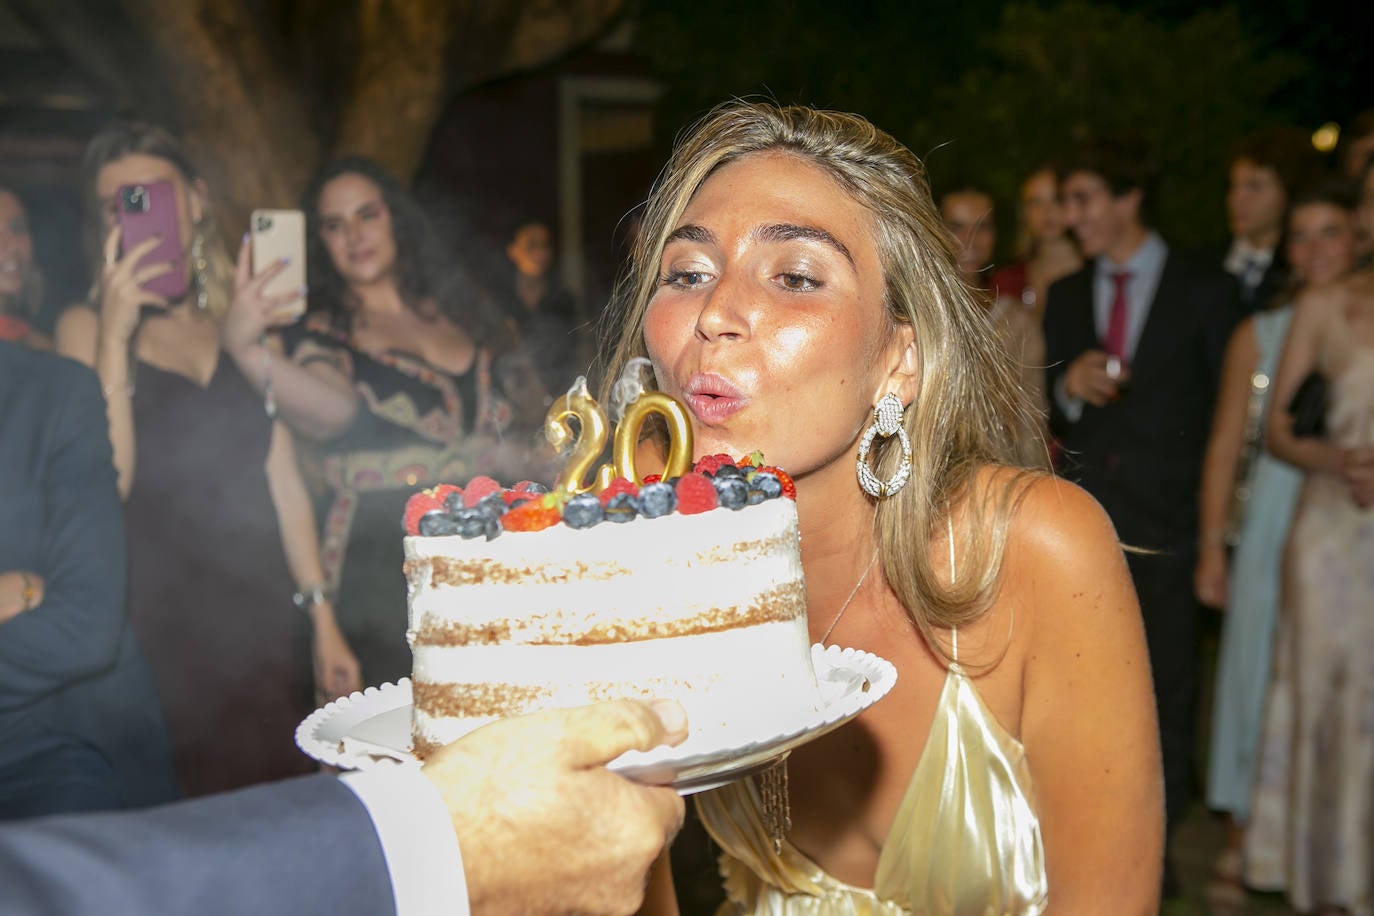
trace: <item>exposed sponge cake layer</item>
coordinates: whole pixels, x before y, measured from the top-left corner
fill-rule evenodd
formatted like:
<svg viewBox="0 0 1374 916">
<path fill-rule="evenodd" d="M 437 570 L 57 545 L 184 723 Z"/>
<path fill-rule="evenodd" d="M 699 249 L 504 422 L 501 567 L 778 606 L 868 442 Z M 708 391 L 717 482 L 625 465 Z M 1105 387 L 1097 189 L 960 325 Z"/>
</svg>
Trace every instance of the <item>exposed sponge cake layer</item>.
<svg viewBox="0 0 1374 916">
<path fill-rule="evenodd" d="M 603 699 L 671 697 L 684 704 L 693 732 L 719 732 L 746 740 L 792 718 L 818 690 L 810 668 L 795 664 L 795 658 L 809 658 L 810 649 L 806 631 L 791 622 L 770 623 L 687 637 L 595 646 L 483 646 L 451 647 L 417 654 L 413 685 L 415 699 L 414 728 L 416 740 L 442 745 L 495 718 L 541 709 L 581 705 Z"/>
</svg>

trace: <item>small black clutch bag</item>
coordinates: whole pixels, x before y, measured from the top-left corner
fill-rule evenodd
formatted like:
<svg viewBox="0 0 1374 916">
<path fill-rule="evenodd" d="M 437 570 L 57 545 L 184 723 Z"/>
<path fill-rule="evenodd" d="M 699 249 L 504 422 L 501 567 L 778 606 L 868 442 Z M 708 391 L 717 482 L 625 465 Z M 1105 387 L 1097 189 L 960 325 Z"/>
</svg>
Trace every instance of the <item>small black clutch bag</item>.
<svg viewBox="0 0 1374 916">
<path fill-rule="evenodd" d="M 1322 438 L 1325 434 L 1325 417 L 1327 405 L 1327 382 L 1324 376 L 1313 370 L 1300 383 L 1288 405 L 1288 411 L 1293 418 L 1293 434 L 1298 437 L 1313 438 Z"/>
</svg>

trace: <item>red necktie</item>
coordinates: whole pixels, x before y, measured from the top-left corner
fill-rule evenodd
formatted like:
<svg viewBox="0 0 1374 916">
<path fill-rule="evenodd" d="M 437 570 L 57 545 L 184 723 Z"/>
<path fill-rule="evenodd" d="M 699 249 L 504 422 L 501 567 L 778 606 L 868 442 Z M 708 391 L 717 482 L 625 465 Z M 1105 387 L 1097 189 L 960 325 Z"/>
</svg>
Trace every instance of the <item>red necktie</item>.
<svg viewBox="0 0 1374 916">
<path fill-rule="evenodd" d="M 1130 271 L 1121 271 L 1111 275 L 1115 288 L 1105 336 L 1103 342 L 1103 348 L 1107 354 L 1124 360 L 1126 356 L 1126 343 L 1128 312 L 1128 303 L 1126 295 L 1126 287 L 1131 277 Z"/>
</svg>

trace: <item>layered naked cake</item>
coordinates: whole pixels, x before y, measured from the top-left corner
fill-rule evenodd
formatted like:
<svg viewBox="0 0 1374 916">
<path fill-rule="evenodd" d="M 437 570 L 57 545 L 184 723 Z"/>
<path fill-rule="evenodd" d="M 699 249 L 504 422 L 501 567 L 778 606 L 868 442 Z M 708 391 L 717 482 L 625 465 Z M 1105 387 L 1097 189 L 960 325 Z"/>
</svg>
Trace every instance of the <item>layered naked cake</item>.
<svg viewBox="0 0 1374 916">
<path fill-rule="evenodd" d="M 774 472 L 732 467 L 720 477 L 694 472 L 673 484 L 618 485 L 598 496 L 564 497 L 525 490 L 434 494 L 447 505 L 407 519 L 417 529 L 430 533 L 405 538 L 413 671 L 415 747 L 420 756 L 493 718 L 620 697 L 679 699 L 694 731 L 736 731 L 747 738 L 819 702 L 811 661 L 795 504 Z"/>
</svg>

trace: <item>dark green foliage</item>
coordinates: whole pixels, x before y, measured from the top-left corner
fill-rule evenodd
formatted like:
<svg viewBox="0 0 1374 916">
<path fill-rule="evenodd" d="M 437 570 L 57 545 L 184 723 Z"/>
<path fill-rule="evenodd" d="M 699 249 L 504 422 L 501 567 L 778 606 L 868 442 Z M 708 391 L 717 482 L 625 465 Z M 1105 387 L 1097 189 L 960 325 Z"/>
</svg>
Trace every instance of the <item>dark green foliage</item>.
<svg viewBox="0 0 1374 916">
<path fill-rule="evenodd" d="M 1151 207 L 1158 226 L 1175 245 L 1185 248 L 1223 236 L 1227 152 L 1241 135 L 1284 117 L 1273 109 L 1277 98 L 1310 72 L 1306 58 L 1271 50 L 1244 25 L 1234 6 L 1221 4 L 1197 11 L 1127 12 L 1112 4 L 1070 0 L 1058 4 L 972 0 L 957 3 L 867 2 L 739 2 L 735 0 L 658 0 L 644 4 L 638 36 L 641 48 L 669 88 L 659 108 L 664 150 L 678 131 L 708 107 L 732 96 L 756 96 L 858 111 L 908 144 L 927 164 L 933 184 L 972 180 L 996 195 L 1003 248 L 1011 241 L 1018 185 L 1027 172 L 1061 154 L 1072 143 L 1105 135 L 1135 134 L 1145 143 L 1159 177 Z"/>
</svg>

